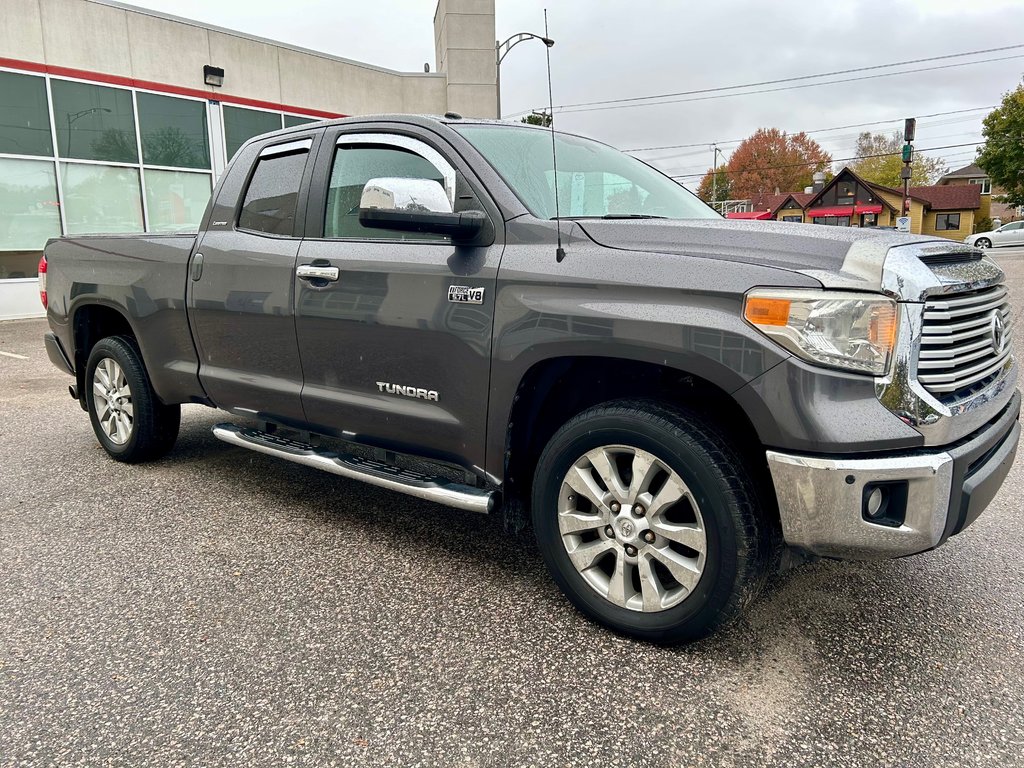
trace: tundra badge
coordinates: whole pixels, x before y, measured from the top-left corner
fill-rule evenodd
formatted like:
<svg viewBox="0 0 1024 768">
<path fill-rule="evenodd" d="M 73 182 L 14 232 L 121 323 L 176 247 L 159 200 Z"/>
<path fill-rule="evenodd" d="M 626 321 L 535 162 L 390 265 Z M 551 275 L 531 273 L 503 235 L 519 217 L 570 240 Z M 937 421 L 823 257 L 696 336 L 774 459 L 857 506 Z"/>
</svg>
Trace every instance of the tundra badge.
<svg viewBox="0 0 1024 768">
<path fill-rule="evenodd" d="M 400 395 L 413 398 L 417 398 L 437 402 L 439 398 L 438 392 L 434 390 L 429 390 L 412 386 L 405 386 L 377 381 L 376 384 L 380 392 L 390 394 Z"/>
<path fill-rule="evenodd" d="M 483 304 L 485 288 L 481 287 L 474 287 L 451 285 L 448 291 L 448 302 L 458 303 Z"/>
</svg>

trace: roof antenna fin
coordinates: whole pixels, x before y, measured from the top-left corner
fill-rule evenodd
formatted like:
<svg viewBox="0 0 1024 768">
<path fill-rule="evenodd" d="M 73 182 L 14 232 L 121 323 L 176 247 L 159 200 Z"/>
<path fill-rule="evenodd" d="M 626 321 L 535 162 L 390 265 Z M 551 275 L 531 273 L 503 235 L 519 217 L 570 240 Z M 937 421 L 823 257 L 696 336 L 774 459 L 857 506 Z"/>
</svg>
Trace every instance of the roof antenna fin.
<svg viewBox="0 0 1024 768">
<path fill-rule="evenodd" d="M 557 162 L 556 139 L 554 128 L 553 101 L 550 55 L 550 45 L 546 45 L 547 76 L 548 80 L 549 102 L 548 124 L 550 129 L 552 148 L 553 178 L 555 209 L 556 237 L 557 237 L 556 261 L 560 263 L 565 258 L 566 254 L 562 244 L 559 199 L 558 189 L 559 183 L 557 172 Z M 545 27 L 545 39 L 550 39 L 546 7 L 544 11 Z"/>
</svg>

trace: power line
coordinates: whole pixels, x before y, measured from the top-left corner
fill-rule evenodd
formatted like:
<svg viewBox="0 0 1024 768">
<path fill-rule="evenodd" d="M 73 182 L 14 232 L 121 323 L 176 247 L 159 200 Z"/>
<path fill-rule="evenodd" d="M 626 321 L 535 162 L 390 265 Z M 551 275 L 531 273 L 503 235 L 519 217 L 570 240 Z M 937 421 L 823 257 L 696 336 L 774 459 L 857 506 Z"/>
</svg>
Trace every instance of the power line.
<svg viewBox="0 0 1024 768">
<path fill-rule="evenodd" d="M 808 167 L 818 164 L 814 162 L 793 163 L 730 171 L 726 169 L 720 170 L 719 173 L 730 174 L 728 175 L 798 167 Z M 840 158 L 833 158 L 830 162 L 842 162 L 870 158 L 900 155 L 900 152 L 882 153 Z M 921 152 L 980 145 L 985 143 L 984 141 L 972 142 L 934 147 L 920 148 L 916 150 Z M 697 173 L 670 176 L 670 178 L 677 179 L 703 177 L 707 172 Z"/>
<path fill-rule="evenodd" d="M 637 152 L 696 147 L 708 147 L 714 144 L 721 145 L 739 143 L 746 139 L 738 139 L 725 141 L 708 141 L 689 144 L 667 145 L 661 146 L 624 149 L 623 152 Z M 819 129 L 799 132 L 807 135 L 848 129 L 872 126 L 901 121 L 905 118 L 902 117 Z M 980 107 L 919 115 L 918 119 L 924 119 L 978 111 L 997 108 L 998 104 Z"/>
<path fill-rule="evenodd" d="M 561 114 L 568 114 L 661 105 L 678 103 L 714 100 L 739 96 L 746 96 L 792 90 L 862 81 L 892 76 L 941 70 L 977 64 L 997 62 L 1024 58 L 1024 53 L 1011 56 L 1002 57 L 913 69 L 819 82 L 794 85 L 735 93 L 731 93 L 630 104 L 620 104 L 560 110 Z"/>
<path fill-rule="evenodd" d="M 565 110 L 582 107 L 623 103 L 711 93 L 772 85 L 870 71 L 970 56 L 994 53 L 1024 48 L 1024 43 L 1005 46 L 915 59 L 807 75 L 789 77 L 757 82 L 677 92 L 576 103 L 556 106 L 555 109 Z"/>
</svg>

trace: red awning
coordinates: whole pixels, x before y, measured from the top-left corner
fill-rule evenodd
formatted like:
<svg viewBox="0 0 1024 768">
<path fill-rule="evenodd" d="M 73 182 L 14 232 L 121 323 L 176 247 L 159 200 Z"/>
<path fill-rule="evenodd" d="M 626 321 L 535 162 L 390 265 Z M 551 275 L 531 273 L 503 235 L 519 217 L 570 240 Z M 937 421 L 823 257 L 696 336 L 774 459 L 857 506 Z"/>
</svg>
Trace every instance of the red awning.
<svg viewBox="0 0 1024 768">
<path fill-rule="evenodd" d="M 843 206 L 841 207 L 833 207 L 808 209 L 806 213 L 809 217 L 840 216 L 851 216 L 854 212 L 854 206 Z"/>
<path fill-rule="evenodd" d="M 882 204 L 859 204 L 855 206 L 856 213 L 860 214 L 865 213 L 872 213 L 877 214 L 882 212 Z"/>
<path fill-rule="evenodd" d="M 726 214 L 727 219 L 765 220 L 771 218 L 771 211 L 754 211 L 752 212 L 731 212 Z"/>
</svg>

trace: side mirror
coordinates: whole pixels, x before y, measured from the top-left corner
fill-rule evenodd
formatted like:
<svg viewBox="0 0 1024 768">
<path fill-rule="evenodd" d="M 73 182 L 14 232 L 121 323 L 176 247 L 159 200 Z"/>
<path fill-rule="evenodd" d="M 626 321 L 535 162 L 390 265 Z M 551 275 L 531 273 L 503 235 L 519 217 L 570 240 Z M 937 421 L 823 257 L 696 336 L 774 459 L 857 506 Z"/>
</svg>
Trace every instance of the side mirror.
<svg viewBox="0 0 1024 768">
<path fill-rule="evenodd" d="M 359 221 L 365 227 L 403 231 L 440 234 L 451 237 L 455 241 L 472 239 L 478 235 L 487 219 L 482 211 L 453 212 L 452 205 L 443 187 L 436 181 L 424 179 L 387 177 L 370 179 L 363 188 L 359 211 Z"/>
</svg>

